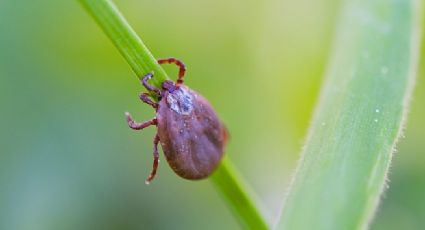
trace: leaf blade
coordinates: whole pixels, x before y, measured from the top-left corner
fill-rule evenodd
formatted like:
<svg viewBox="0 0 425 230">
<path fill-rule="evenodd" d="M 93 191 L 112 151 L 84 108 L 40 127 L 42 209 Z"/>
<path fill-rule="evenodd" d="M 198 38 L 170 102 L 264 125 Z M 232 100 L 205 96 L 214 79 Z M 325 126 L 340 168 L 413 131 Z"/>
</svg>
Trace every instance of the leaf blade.
<svg viewBox="0 0 425 230">
<path fill-rule="evenodd" d="M 418 58 L 419 29 L 413 1 L 357 0 L 344 2 L 332 57 L 310 131 L 302 157 L 291 186 L 278 227 L 280 229 L 362 229 L 366 228 L 374 213 L 385 185 L 386 177 L 395 145 L 401 132 L 406 111 L 414 80 L 414 72 Z"/>
</svg>

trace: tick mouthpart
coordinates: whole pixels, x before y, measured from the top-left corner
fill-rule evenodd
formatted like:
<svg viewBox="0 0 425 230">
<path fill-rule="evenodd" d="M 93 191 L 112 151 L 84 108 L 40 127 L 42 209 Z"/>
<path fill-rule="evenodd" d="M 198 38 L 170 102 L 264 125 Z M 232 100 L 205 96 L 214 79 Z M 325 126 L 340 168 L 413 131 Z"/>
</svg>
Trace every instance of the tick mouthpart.
<svg viewBox="0 0 425 230">
<path fill-rule="evenodd" d="M 167 80 L 162 83 L 162 87 L 165 91 L 166 90 L 171 93 L 177 89 L 178 88 L 174 83 L 173 81 Z"/>
</svg>

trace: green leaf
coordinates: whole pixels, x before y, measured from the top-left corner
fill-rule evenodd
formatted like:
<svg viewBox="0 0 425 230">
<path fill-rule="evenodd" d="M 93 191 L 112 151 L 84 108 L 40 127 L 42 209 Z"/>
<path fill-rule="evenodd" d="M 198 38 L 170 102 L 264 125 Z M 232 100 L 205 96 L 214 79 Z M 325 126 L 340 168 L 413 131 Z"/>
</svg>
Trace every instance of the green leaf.
<svg viewBox="0 0 425 230">
<path fill-rule="evenodd" d="M 127 61 L 139 79 L 149 72 L 154 72 L 154 76 L 150 81 L 157 87 L 161 87 L 161 83 L 169 78 L 161 66 L 157 62 L 151 53 L 125 19 L 119 11 L 112 1 L 104 0 L 79 0 L 82 4 L 97 22 L 98 24 L 108 36 Z"/>
<path fill-rule="evenodd" d="M 331 60 L 304 150 L 284 206 L 278 229 L 366 229 L 375 212 L 382 193 L 387 186 L 387 175 L 393 153 L 402 131 L 414 82 L 418 59 L 419 47 L 420 14 L 418 5 L 408 0 L 345 0 L 343 5 Z"/>
<path fill-rule="evenodd" d="M 168 78 L 165 72 L 148 49 L 127 22 L 112 1 L 104 0 L 79 0 L 82 4 L 93 17 L 108 36 L 130 65 L 135 73 L 140 78 L 150 71 L 154 71 L 155 76 L 151 79 L 153 84 L 158 87 L 161 87 L 161 83 Z M 212 176 L 212 181 L 216 188 L 220 192 L 231 209 L 235 214 L 242 226 L 254 229 L 268 229 L 268 225 L 261 214 L 255 201 L 246 184 L 241 176 L 237 172 L 229 158 L 225 157 L 217 170 Z"/>
<path fill-rule="evenodd" d="M 231 162 L 228 157 L 225 156 L 222 161 L 220 166 L 212 176 L 211 179 L 216 188 L 222 194 L 228 205 L 233 211 L 241 225 L 247 229 L 254 229 L 256 230 L 269 229 L 268 225 L 262 216 L 261 212 L 264 208 L 259 205 L 261 204 L 253 202 L 256 200 L 250 188 L 246 184 Z"/>
</svg>

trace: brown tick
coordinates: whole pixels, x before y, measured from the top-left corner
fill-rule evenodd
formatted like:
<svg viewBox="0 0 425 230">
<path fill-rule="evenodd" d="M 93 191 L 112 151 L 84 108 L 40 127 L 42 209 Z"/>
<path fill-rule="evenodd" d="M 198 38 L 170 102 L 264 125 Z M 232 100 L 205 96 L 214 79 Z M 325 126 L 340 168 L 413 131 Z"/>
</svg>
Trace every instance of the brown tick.
<svg viewBox="0 0 425 230">
<path fill-rule="evenodd" d="M 153 141 L 153 154 L 154 158 L 152 171 L 146 181 L 147 185 L 155 178 L 159 160 L 158 147 L 158 143 L 161 144 L 164 154 L 170 166 L 176 174 L 186 179 L 194 180 L 206 178 L 216 169 L 222 157 L 228 136 L 227 131 L 212 107 L 207 100 L 198 93 L 183 85 L 183 79 L 186 69 L 184 64 L 175 58 L 159 59 L 158 64 L 168 64 L 175 63 L 179 68 L 178 80 L 175 83 L 169 80 L 163 81 L 161 90 L 148 83 L 148 80 L 153 77 L 153 73 L 146 74 L 142 79 L 143 86 L 150 92 L 157 96 L 160 102 L 156 103 L 151 100 L 148 93 L 141 93 L 140 98 L 144 103 L 148 104 L 154 108 L 156 112 L 156 117 L 151 120 L 141 123 L 136 123 L 127 111 L 126 115 L 129 127 L 135 130 L 141 130 L 149 126 L 153 125 L 157 126 L 157 131 Z"/>
</svg>

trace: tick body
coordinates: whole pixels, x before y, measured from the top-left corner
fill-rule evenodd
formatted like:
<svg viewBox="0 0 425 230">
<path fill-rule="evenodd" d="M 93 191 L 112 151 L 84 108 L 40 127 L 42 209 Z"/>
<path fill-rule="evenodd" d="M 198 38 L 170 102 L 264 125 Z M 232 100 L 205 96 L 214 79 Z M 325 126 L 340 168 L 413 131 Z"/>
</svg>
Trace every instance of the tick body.
<svg viewBox="0 0 425 230">
<path fill-rule="evenodd" d="M 154 138 L 154 146 L 153 151 L 154 159 L 153 168 L 149 177 L 147 178 L 146 183 L 150 183 L 155 177 L 158 165 L 159 156 L 157 146 L 160 143 L 168 163 L 175 173 L 186 179 L 194 180 L 206 178 L 216 169 L 222 157 L 227 140 L 227 131 L 208 101 L 198 93 L 183 85 L 183 79 L 185 71 L 185 67 L 182 62 L 174 58 L 157 60 L 159 64 L 170 63 L 175 63 L 180 67 L 178 79 L 175 83 L 168 80 L 162 83 L 162 89 L 155 88 L 147 82 L 154 75 L 150 72 L 142 78 L 142 83 L 147 90 L 156 94 L 159 99 L 158 103 L 153 102 L 147 93 L 142 93 L 140 97 L 142 101 L 152 106 L 156 111 L 156 117 L 149 121 L 138 123 L 133 120 L 129 113 L 126 113 L 128 123 L 131 129 L 140 130 L 151 125 L 157 126 L 157 132 Z"/>
</svg>

